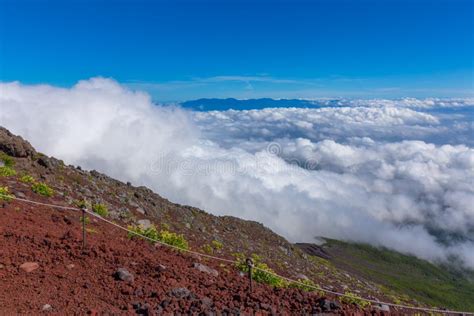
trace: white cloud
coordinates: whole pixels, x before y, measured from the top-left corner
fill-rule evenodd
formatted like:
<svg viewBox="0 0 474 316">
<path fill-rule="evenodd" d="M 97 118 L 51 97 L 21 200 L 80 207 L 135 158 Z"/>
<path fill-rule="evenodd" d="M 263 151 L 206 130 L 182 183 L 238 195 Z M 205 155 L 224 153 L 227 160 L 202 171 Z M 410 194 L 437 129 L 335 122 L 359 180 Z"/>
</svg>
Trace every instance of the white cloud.
<svg viewBox="0 0 474 316">
<path fill-rule="evenodd" d="M 456 117 L 455 122 L 468 128 L 453 131 L 446 125 L 452 114 L 421 111 L 417 100 L 408 101 L 416 106 L 400 106 L 392 101 L 354 101 L 350 106 L 319 109 L 272 109 L 249 111 L 204 112 L 196 113 L 184 111 L 178 108 L 154 106 L 146 94 L 130 91 L 112 80 L 97 78 L 80 82 L 69 90 L 48 86 L 29 86 L 18 83 L 0 84 L 0 124 L 27 138 L 41 151 L 62 158 L 68 162 L 103 171 L 121 179 L 147 185 L 174 201 L 198 206 L 216 214 L 229 214 L 259 221 L 294 241 L 312 241 L 315 235 L 367 242 L 388 247 L 432 260 L 445 260 L 455 254 L 469 266 L 473 268 L 474 196 L 474 150 L 468 145 L 459 143 L 458 136 L 465 137 L 470 123 L 464 116 Z M 437 145 L 428 141 L 446 135 Z"/>
<path fill-rule="evenodd" d="M 457 107 L 474 106 L 474 98 L 452 99 L 430 98 L 423 99 L 409 98 L 403 98 L 398 100 L 375 99 L 369 100 L 342 100 L 338 103 L 341 105 L 350 106 L 361 106 L 378 107 L 391 106 L 411 108 L 419 109 L 426 108 L 434 108 L 438 107 L 443 108 L 449 107 L 450 108 Z"/>
<path fill-rule="evenodd" d="M 351 137 L 363 138 L 368 137 L 375 140 L 386 141 L 419 140 L 441 144 L 446 143 L 453 143 L 474 145 L 474 141 L 471 136 L 474 132 L 471 112 L 465 113 L 459 111 L 461 100 L 453 101 L 453 107 L 442 111 L 435 111 L 417 110 L 418 102 L 408 99 L 403 101 L 401 106 L 398 101 L 384 100 L 377 101 L 373 100 L 346 101 L 339 101 L 335 106 L 312 109 L 300 108 L 275 108 L 269 109 L 240 111 L 230 110 L 223 112 L 196 112 L 193 118 L 207 136 L 223 145 L 231 145 L 244 142 L 248 139 L 262 141 L 268 141 L 273 139 L 286 137 L 293 138 L 301 137 L 316 141 L 331 139 L 341 142 L 348 142 Z M 472 109 L 467 100 L 463 109 Z M 228 136 L 223 141 L 221 136 L 223 132 Z M 446 99 L 443 103 L 445 108 L 447 103 Z M 406 104 L 413 104 L 413 109 Z"/>
</svg>

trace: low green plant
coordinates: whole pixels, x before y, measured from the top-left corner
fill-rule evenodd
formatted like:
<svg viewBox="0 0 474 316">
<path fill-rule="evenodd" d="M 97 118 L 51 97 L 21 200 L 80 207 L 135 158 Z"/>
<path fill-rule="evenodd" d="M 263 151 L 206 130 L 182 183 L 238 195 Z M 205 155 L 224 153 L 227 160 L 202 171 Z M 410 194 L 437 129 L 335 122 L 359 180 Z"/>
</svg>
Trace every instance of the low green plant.
<svg viewBox="0 0 474 316">
<path fill-rule="evenodd" d="M 144 238 L 139 235 L 142 235 L 153 240 L 158 240 L 158 232 L 155 226 L 151 225 L 150 227 L 146 228 L 140 225 L 129 225 L 128 228 L 131 232 L 128 233 L 128 237 L 131 238 L 136 238 L 134 237 L 142 238 Z"/>
<path fill-rule="evenodd" d="M 74 205 L 79 208 L 85 208 L 90 209 L 91 207 L 90 201 L 89 203 L 88 201 L 83 199 L 84 200 L 74 200 L 73 205 Z"/>
<path fill-rule="evenodd" d="M 0 153 L 0 159 L 4 164 L 4 166 L 11 168 L 13 168 L 15 164 L 14 158 L 4 153 Z"/>
<path fill-rule="evenodd" d="M 213 254 L 214 250 L 212 246 L 208 244 L 205 244 L 202 248 L 203 252 L 207 254 Z"/>
<path fill-rule="evenodd" d="M 3 177 L 8 177 L 16 175 L 16 171 L 12 168 L 6 165 L 1 167 L 0 168 L 0 176 Z"/>
<path fill-rule="evenodd" d="M 9 193 L 9 188 L 7 187 L 1 187 L 0 185 L 0 200 L 4 201 L 9 202 L 13 199 L 14 196 Z"/>
<path fill-rule="evenodd" d="M 97 204 L 93 204 L 92 207 L 93 212 L 101 216 L 102 217 L 107 217 L 109 213 L 108 210 L 108 209 L 104 204 L 100 204 L 101 203 Z"/>
<path fill-rule="evenodd" d="M 15 162 L 13 158 L 6 154 L 2 152 L 1 154 L 0 152 L 0 161 L 4 163 L 3 164 L 0 168 L 0 176 L 5 177 L 13 176 L 16 175 L 16 171 L 13 168 L 15 164 Z"/>
<path fill-rule="evenodd" d="M 158 231 L 154 225 L 149 226 L 151 227 L 145 228 L 140 225 L 132 225 L 127 228 L 133 232 L 128 233 L 129 238 L 140 237 L 139 235 L 145 236 L 155 241 L 157 241 L 183 249 L 189 249 L 188 243 L 182 234 L 178 234 L 169 231 L 165 229 Z"/>
<path fill-rule="evenodd" d="M 54 193 L 54 192 L 55 191 L 46 184 L 41 182 L 37 182 L 32 185 L 32 191 L 36 193 L 47 197 L 51 197 Z"/>
<path fill-rule="evenodd" d="M 213 248 L 218 251 L 222 250 L 223 246 L 223 243 L 217 240 L 213 240 L 211 243 Z"/>
<path fill-rule="evenodd" d="M 36 182 L 34 178 L 32 176 L 28 175 L 24 175 L 20 177 L 20 180 L 21 182 L 31 184 Z"/>
<path fill-rule="evenodd" d="M 255 254 L 254 253 L 251 257 L 254 266 L 252 275 L 252 279 L 253 279 L 257 282 L 267 284 L 279 288 L 288 287 L 288 282 L 282 278 L 275 275 L 273 270 L 266 264 L 261 261 L 261 257 Z M 249 268 L 247 264 L 245 254 L 237 253 L 233 255 L 237 259 L 236 267 L 241 271 L 245 273 L 249 273 Z"/>
<path fill-rule="evenodd" d="M 360 298 L 360 297 L 353 293 L 349 292 L 344 292 L 345 296 L 343 296 L 340 298 L 341 302 L 348 304 L 353 304 L 359 306 L 357 307 L 365 308 L 371 305 L 371 303 Z"/>
<path fill-rule="evenodd" d="M 161 230 L 159 233 L 159 240 L 167 244 L 175 246 L 182 249 L 188 249 L 189 247 L 188 243 L 182 234 L 176 234 L 176 233 L 165 230 Z"/>
<path fill-rule="evenodd" d="M 223 246 L 222 242 L 221 242 L 217 240 L 214 240 L 210 243 L 212 244 L 204 244 L 206 245 L 202 246 L 202 250 L 207 254 L 212 254 L 217 251 L 218 253 L 221 249 L 222 251 Z"/>
</svg>

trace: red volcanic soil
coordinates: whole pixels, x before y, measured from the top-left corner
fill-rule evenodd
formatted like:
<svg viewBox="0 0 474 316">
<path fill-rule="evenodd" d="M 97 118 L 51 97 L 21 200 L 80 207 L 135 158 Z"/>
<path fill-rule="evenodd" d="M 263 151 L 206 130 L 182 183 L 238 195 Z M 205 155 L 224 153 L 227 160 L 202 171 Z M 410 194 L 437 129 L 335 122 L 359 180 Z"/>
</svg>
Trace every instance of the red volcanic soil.
<svg viewBox="0 0 474 316">
<path fill-rule="evenodd" d="M 276 289 L 260 284 L 255 284 L 252 294 L 248 290 L 248 278 L 242 275 L 231 265 L 212 261 L 163 247 L 155 246 L 143 240 L 129 239 L 125 232 L 96 219 L 92 219 L 88 227 L 86 250 L 82 250 L 80 212 L 55 210 L 48 207 L 33 205 L 14 200 L 8 203 L 0 202 L 0 315 L 49 313 L 54 314 L 118 314 L 171 315 L 178 313 L 197 315 L 228 315 L 315 314 L 323 311 L 322 304 L 335 301 L 335 297 L 322 298 L 314 294 L 295 289 Z M 341 307 L 330 312 L 341 314 L 364 314 L 356 306 L 338 303 Z M 201 263 L 220 272 L 217 277 L 194 268 L 194 263 Z M 116 271 L 121 268 L 128 269 L 134 280 L 123 281 L 117 278 Z"/>
</svg>

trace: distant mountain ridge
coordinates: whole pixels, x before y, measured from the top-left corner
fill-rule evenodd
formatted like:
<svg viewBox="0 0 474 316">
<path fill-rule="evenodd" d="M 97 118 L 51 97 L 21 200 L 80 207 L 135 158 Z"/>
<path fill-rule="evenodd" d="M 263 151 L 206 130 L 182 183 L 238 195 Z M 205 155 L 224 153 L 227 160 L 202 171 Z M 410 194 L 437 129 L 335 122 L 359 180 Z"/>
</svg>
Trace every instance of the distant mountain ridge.
<svg viewBox="0 0 474 316">
<path fill-rule="evenodd" d="M 269 108 L 286 108 L 290 107 L 305 108 L 317 108 L 331 106 L 338 106 L 339 99 L 329 100 L 316 100 L 294 99 L 275 99 L 269 98 L 247 99 L 242 99 L 228 98 L 224 99 L 214 98 L 201 98 L 201 99 L 186 101 L 181 103 L 182 107 L 200 111 L 220 111 L 232 109 L 237 110 L 249 110 Z"/>
</svg>

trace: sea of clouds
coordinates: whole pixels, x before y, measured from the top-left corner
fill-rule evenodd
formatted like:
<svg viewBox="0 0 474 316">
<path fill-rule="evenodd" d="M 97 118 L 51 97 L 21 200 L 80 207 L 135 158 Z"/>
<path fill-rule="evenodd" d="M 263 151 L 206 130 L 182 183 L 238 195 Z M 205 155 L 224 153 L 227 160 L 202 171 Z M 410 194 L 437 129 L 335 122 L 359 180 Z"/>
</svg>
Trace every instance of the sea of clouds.
<svg viewBox="0 0 474 316">
<path fill-rule="evenodd" d="M 184 110 L 177 106 L 155 106 L 147 93 L 132 91 L 110 79 L 93 78 L 78 83 L 69 89 L 46 85 L 26 85 L 16 82 L 0 84 L 0 124 L 29 140 L 38 150 L 89 169 L 95 169 L 138 185 L 146 185 L 173 201 L 199 207 L 218 215 L 232 215 L 261 222 L 292 241 L 314 241 L 315 235 L 369 243 L 387 247 L 433 261 L 459 262 L 474 269 L 474 180 L 473 99 L 339 100 L 336 105 L 313 109 L 285 108 L 241 111 L 235 110 L 203 112 Z"/>
</svg>

